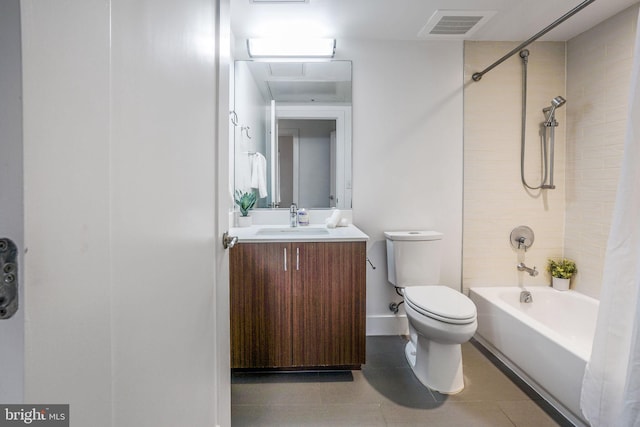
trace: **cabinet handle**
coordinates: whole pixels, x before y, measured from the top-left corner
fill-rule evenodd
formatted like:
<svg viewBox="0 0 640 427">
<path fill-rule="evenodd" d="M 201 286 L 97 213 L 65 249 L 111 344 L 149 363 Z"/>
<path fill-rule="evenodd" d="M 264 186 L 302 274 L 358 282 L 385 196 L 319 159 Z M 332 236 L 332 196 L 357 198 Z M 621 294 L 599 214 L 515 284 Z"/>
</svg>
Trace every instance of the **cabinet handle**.
<svg viewBox="0 0 640 427">
<path fill-rule="evenodd" d="M 296 248 L 296 270 L 300 270 L 300 253 L 299 248 Z"/>
<path fill-rule="evenodd" d="M 284 271 L 287 271 L 287 250 L 288 249 L 284 248 Z"/>
</svg>

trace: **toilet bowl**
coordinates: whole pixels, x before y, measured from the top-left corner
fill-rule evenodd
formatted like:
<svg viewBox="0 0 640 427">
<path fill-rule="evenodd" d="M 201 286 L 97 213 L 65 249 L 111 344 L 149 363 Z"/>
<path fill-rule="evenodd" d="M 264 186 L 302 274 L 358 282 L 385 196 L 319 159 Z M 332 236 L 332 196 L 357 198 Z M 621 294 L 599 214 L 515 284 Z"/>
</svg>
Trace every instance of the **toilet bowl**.
<svg viewBox="0 0 640 427">
<path fill-rule="evenodd" d="M 462 294 L 446 286 L 416 286 L 404 289 L 405 309 L 409 323 L 410 339 L 405 348 L 407 360 L 415 375 L 421 383 L 431 389 L 443 394 L 454 394 L 463 390 L 464 384 L 462 362 L 461 344 L 468 341 L 474 334 L 477 328 L 476 311 L 475 306 L 471 300 Z"/>
<path fill-rule="evenodd" d="M 439 284 L 441 254 L 439 245 L 443 234 L 433 231 L 401 231 L 384 233 L 387 240 L 387 258 L 389 282 L 403 291 L 405 308 L 409 325 L 410 339 L 405 348 L 406 358 L 415 375 L 422 384 L 443 394 L 454 394 L 463 390 L 464 386 L 461 345 L 472 337 L 477 329 L 476 308 L 474 303 L 465 295 L 450 287 Z"/>
</svg>

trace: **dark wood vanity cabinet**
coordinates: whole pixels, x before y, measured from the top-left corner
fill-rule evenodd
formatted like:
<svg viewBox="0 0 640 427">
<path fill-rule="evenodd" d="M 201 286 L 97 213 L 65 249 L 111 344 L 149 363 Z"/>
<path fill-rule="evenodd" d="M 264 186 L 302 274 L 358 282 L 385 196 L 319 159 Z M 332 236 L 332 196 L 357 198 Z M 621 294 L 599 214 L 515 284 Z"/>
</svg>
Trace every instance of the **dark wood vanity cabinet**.
<svg viewBox="0 0 640 427">
<path fill-rule="evenodd" d="M 358 368 L 365 360 L 365 322 L 366 242 L 361 242 L 274 242 L 268 243 L 239 243 L 230 252 L 231 356 L 231 368 L 288 368 L 341 367 Z"/>
<path fill-rule="evenodd" d="M 291 296 L 291 273 L 283 268 L 285 255 L 288 259 L 289 244 L 272 243 L 268 244 L 236 244 L 230 252 L 230 301 L 231 323 L 231 364 L 232 368 L 247 367 L 271 367 L 290 365 L 292 351 Z"/>
</svg>

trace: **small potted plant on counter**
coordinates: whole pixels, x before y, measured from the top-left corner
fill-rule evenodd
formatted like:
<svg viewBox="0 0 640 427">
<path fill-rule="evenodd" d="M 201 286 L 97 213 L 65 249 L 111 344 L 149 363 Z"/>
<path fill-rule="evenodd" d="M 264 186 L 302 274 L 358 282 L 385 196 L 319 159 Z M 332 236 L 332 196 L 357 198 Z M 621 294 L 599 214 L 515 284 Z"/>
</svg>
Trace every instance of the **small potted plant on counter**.
<svg viewBox="0 0 640 427">
<path fill-rule="evenodd" d="M 239 209 L 241 214 L 238 218 L 238 227 L 247 227 L 252 225 L 252 221 L 251 217 L 248 212 L 255 204 L 257 200 L 256 194 L 252 192 L 244 192 L 240 190 L 236 190 L 235 195 L 235 202 Z"/>
<path fill-rule="evenodd" d="M 570 284 L 570 280 L 577 272 L 576 264 L 573 260 L 562 258 L 560 259 L 548 259 L 547 270 L 552 275 L 552 285 L 554 289 L 564 291 L 569 289 Z"/>
</svg>

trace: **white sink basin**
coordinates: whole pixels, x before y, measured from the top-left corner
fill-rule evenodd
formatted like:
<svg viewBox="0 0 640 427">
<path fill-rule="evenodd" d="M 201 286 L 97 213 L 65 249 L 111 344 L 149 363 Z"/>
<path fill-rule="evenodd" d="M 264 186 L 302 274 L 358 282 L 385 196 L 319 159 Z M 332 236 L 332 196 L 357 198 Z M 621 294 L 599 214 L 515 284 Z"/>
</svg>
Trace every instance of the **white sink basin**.
<svg viewBox="0 0 640 427">
<path fill-rule="evenodd" d="M 259 235 L 286 236 L 284 235 L 328 235 L 329 233 L 327 229 L 323 228 L 317 228 L 295 227 L 290 227 L 274 228 L 270 227 L 268 228 L 262 228 L 258 230 L 256 234 Z"/>
</svg>

